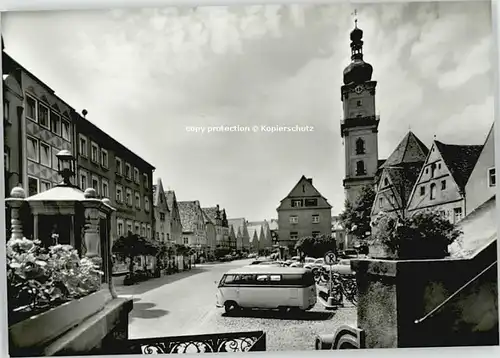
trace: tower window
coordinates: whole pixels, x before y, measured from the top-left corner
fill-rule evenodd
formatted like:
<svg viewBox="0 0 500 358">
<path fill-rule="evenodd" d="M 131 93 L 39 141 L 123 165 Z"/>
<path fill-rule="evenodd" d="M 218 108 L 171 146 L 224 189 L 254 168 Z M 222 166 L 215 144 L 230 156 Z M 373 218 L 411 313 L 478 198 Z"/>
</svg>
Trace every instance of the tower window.
<svg viewBox="0 0 500 358">
<path fill-rule="evenodd" d="M 363 139 L 362 138 L 358 138 L 356 141 L 356 154 L 360 155 L 361 154 L 365 154 L 365 143 Z"/>
<path fill-rule="evenodd" d="M 365 166 L 363 161 L 357 161 L 356 166 L 356 175 L 358 176 L 365 175 L 366 173 Z"/>
</svg>

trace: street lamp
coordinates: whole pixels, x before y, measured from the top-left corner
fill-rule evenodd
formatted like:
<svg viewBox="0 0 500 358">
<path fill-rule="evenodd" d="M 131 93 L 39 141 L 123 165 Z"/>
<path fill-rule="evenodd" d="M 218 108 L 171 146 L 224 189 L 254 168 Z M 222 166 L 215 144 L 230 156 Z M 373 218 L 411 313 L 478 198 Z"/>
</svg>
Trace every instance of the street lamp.
<svg viewBox="0 0 500 358">
<path fill-rule="evenodd" d="M 67 150 L 60 150 L 56 155 L 58 162 L 58 173 L 62 178 L 63 180 L 60 186 L 67 186 L 71 187 L 75 186 L 71 183 L 71 178 L 75 176 L 75 160 L 72 154 Z"/>
</svg>

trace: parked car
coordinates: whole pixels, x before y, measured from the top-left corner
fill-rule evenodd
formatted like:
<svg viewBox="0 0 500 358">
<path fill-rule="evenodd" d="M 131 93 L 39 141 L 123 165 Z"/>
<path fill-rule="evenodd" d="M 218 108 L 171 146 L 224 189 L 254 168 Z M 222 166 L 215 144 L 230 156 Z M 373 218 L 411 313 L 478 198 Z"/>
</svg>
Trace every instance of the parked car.
<svg viewBox="0 0 500 358">
<path fill-rule="evenodd" d="M 315 265 L 315 263 L 317 259 L 315 258 L 310 257 L 306 257 L 304 263 L 304 268 L 312 270 L 318 268 L 320 268 Z"/>
<path fill-rule="evenodd" d="M 337 273 L 341 275 L 353 275 L 355 272 L 351 269 L 350 260 L 348 259 L 340 259 L 336 264 L 331 266 L 333 272 Z M 328 265 L 323 265 L 324 268 L 328 273 L 331 267 Z"/>
<path fill-rule="evenodd" d="M 358 251 L 354 249 L 347 249 L 343 251 L 342 250 L 339 254 L 339 257 L 345 259 L 353 258 L 357 258 L 358 256 Z"/>
<path fill-rule="evenodd" d="M 259 265 L 265 263 L 271 263 L 274 261 L 267 259 L 256 259 L 258 260 L 254 260 L 250 265 Z"/>
<path fill-rule="evenodd" d="M 255 253 L 251 253 L 246 257 L 251 258 L 256 258 L 257 256 L 257 254 Z"/>
<path fill-rule="evenodd" d="M 298 256 L 294 256 L 289 259 L 292 261 L 298 262 L 300 261 L 300 257 Z"/>
</svg>

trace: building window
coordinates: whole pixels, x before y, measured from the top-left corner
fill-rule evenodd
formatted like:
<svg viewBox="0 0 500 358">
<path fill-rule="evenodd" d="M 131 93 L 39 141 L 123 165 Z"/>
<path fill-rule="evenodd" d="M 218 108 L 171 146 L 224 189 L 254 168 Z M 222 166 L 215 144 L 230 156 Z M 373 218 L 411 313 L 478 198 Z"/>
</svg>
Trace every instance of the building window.
<svg viewBox="0 0 500 358">
<path fill-rule="evenodd" d="M 117 220 L 117 235 L 118 237 L 122 237 L 124 234 L 123 229 L 124 231 L 124 224 L 122 220 Z"/>
<path fill-rule="evenodd" d="M 189 242 L 189 241 L 187 237 L 184 237 L 183 241 L 184 239 L 184 243 L 186 246 Z"/>
<path fill-rule="evenodd" d="M 356 175 L 359 176 L 364 175 L 366 174 L 364 162 L 362 161 L 357 161 L 356 164 Z"/>
<path fill-rule="evenodd" d="M 39 162 L 39 147 L 38 140 L 34 138 L 30 137 L 27 137 L 27 158 L 33 161 L 38 162 Z"/>
<path fill-rule="evenodd" d="M 48 190 L 51 189 L 51 183 L 48 181 L 40 180 L 40 192 L 43 192 Z"/>
<path fill-rule="evenodd" d="M 51 131 L 56 134 L 59 135 L 61 135 L 61 116 L 54 112 L 51 112 L 50 122 L 51 126 Z"/>
<path fill-rule="evenodd" d="M 52 155 L 51 148 L 48 144 L 41 142 L 40 145 L 40 162 L 41 164 L 50 168 L 51 167 L 51 163 Z"/>
<path fill-rule="evenodd" d="M 94 142 L 92 142 L 91 145 L 91 161 L 98 164 L 99 162 L 99 149 L 98 145 Z"/>
<path fill-rule="evenodd" d="M 318 205 L 318 200 L 316 199 L 305 199 L 305 206 L 308 207 L 314 207 Z"/>
<path fill-rule="evenodd" d="M 143 183 L 144 187 L 145 188 L 149 188 L 149 178 L 147 174 L 145 172 L 143 175 L 144 185 Z"/>
<path fill-rule="evenodd" d="M 429 173 L 429 169 L 428 171 L 429 168 L 426 168 L 425 170 L 425 174 L 428 174 Z"/>
<path fill-rule="evenodd" d="M 38 120 L 40 125 L 48 129 L 50 129 L 49 116 L 49 108 L 41 103 L 39 103 L 38 110 Z"/>
<path fill-rule="evenodd" d="M 319 215 L 312 215 L 312 222 L 314 223 L 318 223 L 320 222 L 320 218 Z"/>
<path fill-rule="evenodd" d="M 146 226 L 147 225 L 143 224 L 141 226 L 141 235 L 142 237 L 146 237 Z"/>
<path fill-rule="evenodd" d="M 420 196 L 424 196 L 426 191 L 425 188 L 425 186 L 421 186 L 420 189 Z"/>
<path fill-rule="evenodd" d="M 127 236 L 129 233 L 133 233 L 133 226 L 131 222 L 127 222 Z"/>
<path fill-rule="evenodd" d="M 138 169 L 134 167 L 134 182 L 138 184 L 140 183 L 139 180 L 139 171 Z"/>
<path fill-rule="evenodd" d="M 151 238 L 151 229 L 150 225 L 147 225 L 147 237 L 150 238 Z"/>
<path fill-rule="evenodd" d="M 318 231 L 313 231 L 312 233 L 312 237 L 318 237 L 320 234 L 320 232 Z"/>
<path fill-rule="evenodd" d="M 385 187 L 389 186 L 389 182 L 388 178 L 385 178 L 384 181 L 384 185 Z"/>
<path fill-rule="evenodd" d="M 133 205 L 132 202 L 132 194 L 131 189 L 128 189 L 127 187 L 126 192 L 126 203 L 128 206 L 132 206 Z"/>
<path fill-rule="evenodd" d="M 57 170 L 58 170 L 58 160 L 57 155 L 59 151 L 57 148 L 52 147 L 52 169 Z"/>
<path fill-rule="evenodd" d="M 27 95 L 26 98 L 26 105 L 27 103 L 26 110 L 26 117 L 36 122 L 37 122 L 37 101 L 33 98 L 31 96 Z"/>
<path fill-rule="evenodd" d="M 297 240 L 298 238 L 298 232 L 290 232 L 290 239 L 293 240 Z"/>
<path fill-rule="evenodd" d="M 131 172 L 131 168 L 130 164 L 126 163 L 125 166 L 125 177 L 130 180 L 132 179 L 131 174 L 132 176 Z"/>
<path fill-rule="evenodd" d="M 289 221 L 290 223 L 297 224 L 298 222 L 298 216 L 290 216 Z"/>
<path fill-rule="evenodd" d="M 442 180 L 441 183 L 441 190 L 446 190 L 446 180 Z"/>
<path fill-rule="evenodd" d="M 365 154 L 365 143 L 363 139 L 362 138 L 358 138 L 356 141 L 356 154 L 358 155 Z"/>
<path fill-rule="evenodd" d="M 141 224 L 137 223 L 135 225 L 135 233 L 138 235 L 140 235 L 140 225 Z"/>
<path fill-rule="evenodd" d="M 140 209 L 141 208 L 141 204 L 140 195 L 137 191 L 135 194 L 135 205 L 137 209 Z"/>
<path fill-rule="evenodd" d="M 303 201 L 300 199 L 292 199 L 291 202 L 291 206 L 294 207 L 302 207 Z"/>
<path fill-rule="evenodd" d="M 432 163 L 431 166 L 431 176 L 432 178 L 435 177 L 436 172 L 437 168 L 436 163 Z"/>
<path fill-rule="evenodd" d="M 108 168 L 108 154 L 107 150 L 103 149 L 101 149 L 101 166 L 104 168 Z"/>
<path fill-rule="evenodd" d="M 168 232 L 166 235 L 167 235 L 167 241 L 170 241 L 170 237 Z"/>
<path fill-rule="evenodd" d="M 109 184 L 107 180 L 106 179 L 102 179 L 102 196 L 105 198 L 109 198 Z"/>
<path fill-rule="evenodd" d="M 88 177 L 86 172 L 82 170 L 80 170 L 80 186 L 83 191 L 87 188 L 88 184 Z"/>
<path fill-rule="evenodd" d="M 462 208 L 454 208 L 454 222 L 456 223 L 462 219 Z"/>
<path fill-rule="evenodd" d="M 356 105 L 357 107 L 361 107 L 362 105 L 362 101 L 361 100 L 357 100 Z"/>
<path fill-rule="evenodd" d="M 379 197 L 379 208 L 382 208 L 384 204 L 384 202 L 383 197 Z"/>
<path fill-rule="evenodd" d="M 9 172 L 10 170 L 10 149 L 9 147 L 5 147 L 4 150 L 4 165 L 5 171 Z"/>
<path fill-rule="evenodd" d="M 433 182 L 430 186 L 430 199 L 433 200 L 436 198 L 436 184 L 434 183 Z"/>
<path fill-rule="evenodd" d="M 39 191 L 39 182 L 38 178 L 34 177 L 28 176 L 28 196 L 36 195 Z"/>
<path fill-rule="evenodd" d="M 122 174 L 122 160 L 120 158 L 116 157 L 115 159 L 116 167 L 116 174 L 121 176 Z"/>
<path fill-rule="evenodd" d="M 120 203 L 124 202 L 123 201 L 123 190 L 121 186 L 119 185 L 117 185 L 116 188 L 116 201 Z"/>
<path fill-rule="evenodd" d="M 161 212 L 160 215 L 160 221 L 165 221 L 165 213 Z"/>
<path fill-rule="evenodd" d="M 489 168 L 488 171 L 488 186 L 491 187 L 495 187 L 496 185 L 496 173 L 495 168 Z"/>
<path fill-rule="evenodd" d="M 70 141 L 71 136 L 70 123 L 66 120 L 63 119 L 61 123 L 62 123 L 62 136 L 64 140 Z"/>
<path fill-rule="evenodd" d="M 87 144 L 87 139 L 85 136 L 81 135 L 79 137 L 79 152 L 81 156 L 86 157 L 88 156 L 87 149 L 88 151 Z"/>
<path fill-rule="evenodd" d="M 4 121 L 9 122 L 10 107 L 10 103 L 9 101 L 4 99 L 4 104 L 3 108 L 4 114 Z"/>
<path fill-rule="evenodd" d="M 99 196 L 100 195 L 99 184 L 99 180 L 97 176 L 92 175 L 92 188 L 97 192 L 95 193 Z"/>
<path fill-rule="evenodd" d="M 150 208 L 150 202 L 148 197 L 146 197 L 144 198 L 145 206 L 145 211 L 148 212 L 149 212 Z"/>
</svg>

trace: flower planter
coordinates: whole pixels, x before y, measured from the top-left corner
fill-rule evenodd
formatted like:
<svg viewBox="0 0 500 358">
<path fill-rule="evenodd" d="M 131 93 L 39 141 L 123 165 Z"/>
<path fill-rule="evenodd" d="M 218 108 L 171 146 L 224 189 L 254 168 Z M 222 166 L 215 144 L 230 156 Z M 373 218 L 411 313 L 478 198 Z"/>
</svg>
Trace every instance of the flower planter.
<svg viewBox="0 0 500 358">
<path fill-rule="evenodd" d="M 68 302 L 44 312 L 14 324 L 9 327 L 10 348 L 11 352 L 17 350 L 26 350 L 42 346 L 63 334 L 81 322 L 104 308 L 105 304 L 111 297 L 108 289 L 103 289 L 84 297 Z"/>
</svg>

